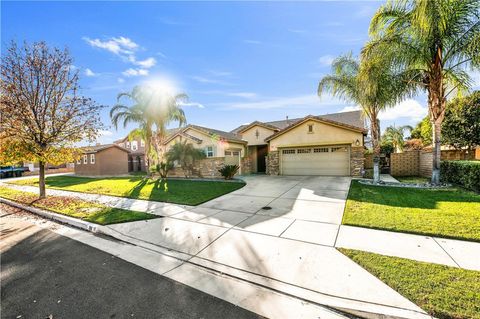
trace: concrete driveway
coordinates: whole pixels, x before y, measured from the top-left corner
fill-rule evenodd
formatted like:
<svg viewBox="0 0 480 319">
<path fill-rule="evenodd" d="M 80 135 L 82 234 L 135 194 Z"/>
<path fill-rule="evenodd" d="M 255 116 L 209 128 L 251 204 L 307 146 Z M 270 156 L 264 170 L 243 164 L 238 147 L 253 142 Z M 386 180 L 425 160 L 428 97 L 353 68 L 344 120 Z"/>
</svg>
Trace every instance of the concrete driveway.
<svg viewBox="0 0 480 319">
<path fill-rule="evenodd" d="M 168 217 L 143 221 L 107 226 L 117 234 L 123 234 L 127 240 L 133 239 L 162 247 L 166 253 L 184 260 L 184 264 L 168 272 L 174 279 L 202 290 L 224 294 L 225 289 L 207 281 L 198 286 L 200 279 L 191 273 L 192 264 L 197 265 L 281 291 L 317 303 L 351 311 L 358 314 L 369 313 L 410 318 L 428 317 L 423 310 L 396 292 L 334 248 L 338 233 L 351 180 L 350 177 L 263 176 L 252 176 L 244 178 L 248 185 L 241 189 L 195 207 L 159 208 L 151 212 Z"/>
</svg>

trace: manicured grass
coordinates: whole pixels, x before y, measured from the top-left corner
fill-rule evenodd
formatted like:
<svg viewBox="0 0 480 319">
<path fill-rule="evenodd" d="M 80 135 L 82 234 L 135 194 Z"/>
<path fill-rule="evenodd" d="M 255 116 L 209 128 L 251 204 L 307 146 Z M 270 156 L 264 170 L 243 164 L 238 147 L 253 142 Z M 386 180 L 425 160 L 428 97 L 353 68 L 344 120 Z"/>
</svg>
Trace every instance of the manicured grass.
<svg viewBox="0 0 480 319">
<path fill-rule="evenodd" d="M 197 205 L 243 187 L 245 184 L 241 182 L 203 181 L 173 179 L 168 181 L 168 191 L 164 191 L 164 183 L 136 176 L 129 177 L 107 178 L 93 178 L 70 176 L 52 176 L 46 178 L 46 184 L 48 188 L 52 188 L 64 190 L 118 196 L 132 198 L 191 205 Z M 38 186 L 38 178 L 15 181 L 13 184 Z"/>
<path fill-rule="evenodd" d="M 81 219 L 102 225 L 158 218 L 155 215 L 146 213 L 122 209 L 109 207 L 96 203 L 90 202 L 75 198 L 55 196 L 48 196 L 44 199 L 38 199 L 38 195 L 34 193 L 21 191 L 8 188 L 0 185 L 0 197 L 24 204 L 52 211 L 61 214 Z"/>
<path fill-rule="evenodd" d="M 424 184 L 430 182 L 431 179 L 425 177 L 413 176 L 409 176 L 405 177 L 395 177 L 397 180 L 403 183 L 420 184 Z"/>
<path fill-rule="evenodd" d="M 371 253 L 345 249 L 338 249 L 343 253 L 391 287 L 433 316 L 442 319 L 480 319 L 480 271 L 467 270 L 435 264 L 415 261 L 401 258 L 385 256 Z"/>
<path fill-rule="evenodd" d="M 363 185 L 357 181 L 353 181 L 350 189 L 343 219 L 343 224 L 357 226 L 426 235 L 442 237 L 480 241 L 480 195 L 459 188 L 437 189 L 419 189 Z"/>
</svg>

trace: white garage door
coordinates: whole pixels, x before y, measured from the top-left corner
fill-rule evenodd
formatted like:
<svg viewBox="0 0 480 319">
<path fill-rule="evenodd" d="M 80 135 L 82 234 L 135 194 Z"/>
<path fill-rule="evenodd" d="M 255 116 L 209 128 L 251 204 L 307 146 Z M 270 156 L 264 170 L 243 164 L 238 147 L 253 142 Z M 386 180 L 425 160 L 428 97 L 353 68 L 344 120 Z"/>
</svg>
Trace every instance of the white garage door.
<svg viewBox="0 0 480 319">
<path fill-rule="evenodd" d="M 310 146 L 312 147 L 291 148 L 281 149 L 281 173 L 284 175 L 326 175 L 341 176 L 350 175 L 349 167 L 350 157 L 350 150 L 348 146 Z"/>
</svg>

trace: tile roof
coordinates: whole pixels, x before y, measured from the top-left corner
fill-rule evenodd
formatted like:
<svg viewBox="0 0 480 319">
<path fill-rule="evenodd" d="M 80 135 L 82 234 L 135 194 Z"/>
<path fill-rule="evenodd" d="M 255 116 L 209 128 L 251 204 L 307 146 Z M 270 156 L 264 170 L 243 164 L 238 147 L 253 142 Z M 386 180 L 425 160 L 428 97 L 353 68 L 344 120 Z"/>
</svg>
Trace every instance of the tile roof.
<svg viewBox="0 0 480 319">
<path fill-rule="evenodd" d="M 101 151 L 112 147 L 116 147 L 124 151 L 129 152 L 131 152 L 129 150 L 120 146 L 116 144 L 101 144 L 103 145 L 98 145 L 82 147 L 79 149 L 84 153 L 92 153 Z"/>
<path fill-rule="evenodd" d="M 237 141 L 241 143 L 245 143 L 247 141 L 242 140 L 240 136 L 235 133 L 218 130 L 197 125 L 196 125 L 191 124 L 186 127 L 191 127 L 206 133 L 211 136 L 218 136 L 227 140 L 232 141 Z"/>
<path fill-rule="evenodd" d="M 362 117 L 362 113 L 358 109 L 358 111 L 343 112 L 320 115 L 316 116 L 316 117 L 341 123 L 356 127 L 361 129 L 365 129 L 365 123 Z M 258 122 L 264 124 L 278 128 L 280 131 L 291 125 L 299 121 L 304 119 L 306 117 L 301 117 L 303 118 L 298 118 L 281 120 L 266 122 Z M 237 133 L 249 126 L 258 121 L 245 125 L 241 125 L 230 132 Z"/>
</svg>

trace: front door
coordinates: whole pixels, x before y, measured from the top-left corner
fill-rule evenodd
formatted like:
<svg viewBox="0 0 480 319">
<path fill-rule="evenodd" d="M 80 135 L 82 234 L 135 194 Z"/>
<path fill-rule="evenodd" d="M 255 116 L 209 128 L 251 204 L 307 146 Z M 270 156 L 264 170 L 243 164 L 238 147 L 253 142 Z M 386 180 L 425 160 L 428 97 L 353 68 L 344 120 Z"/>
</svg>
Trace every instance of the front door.
<svg viewBox="0 0 480 319">
<path fill-rule="evenodd" d="M 257 146 L 257 172 L 262 173 L 266 172 L 266 159 L 268 147 L 268 145 L 260 145 L 262 146 Z"/>
</svg>

